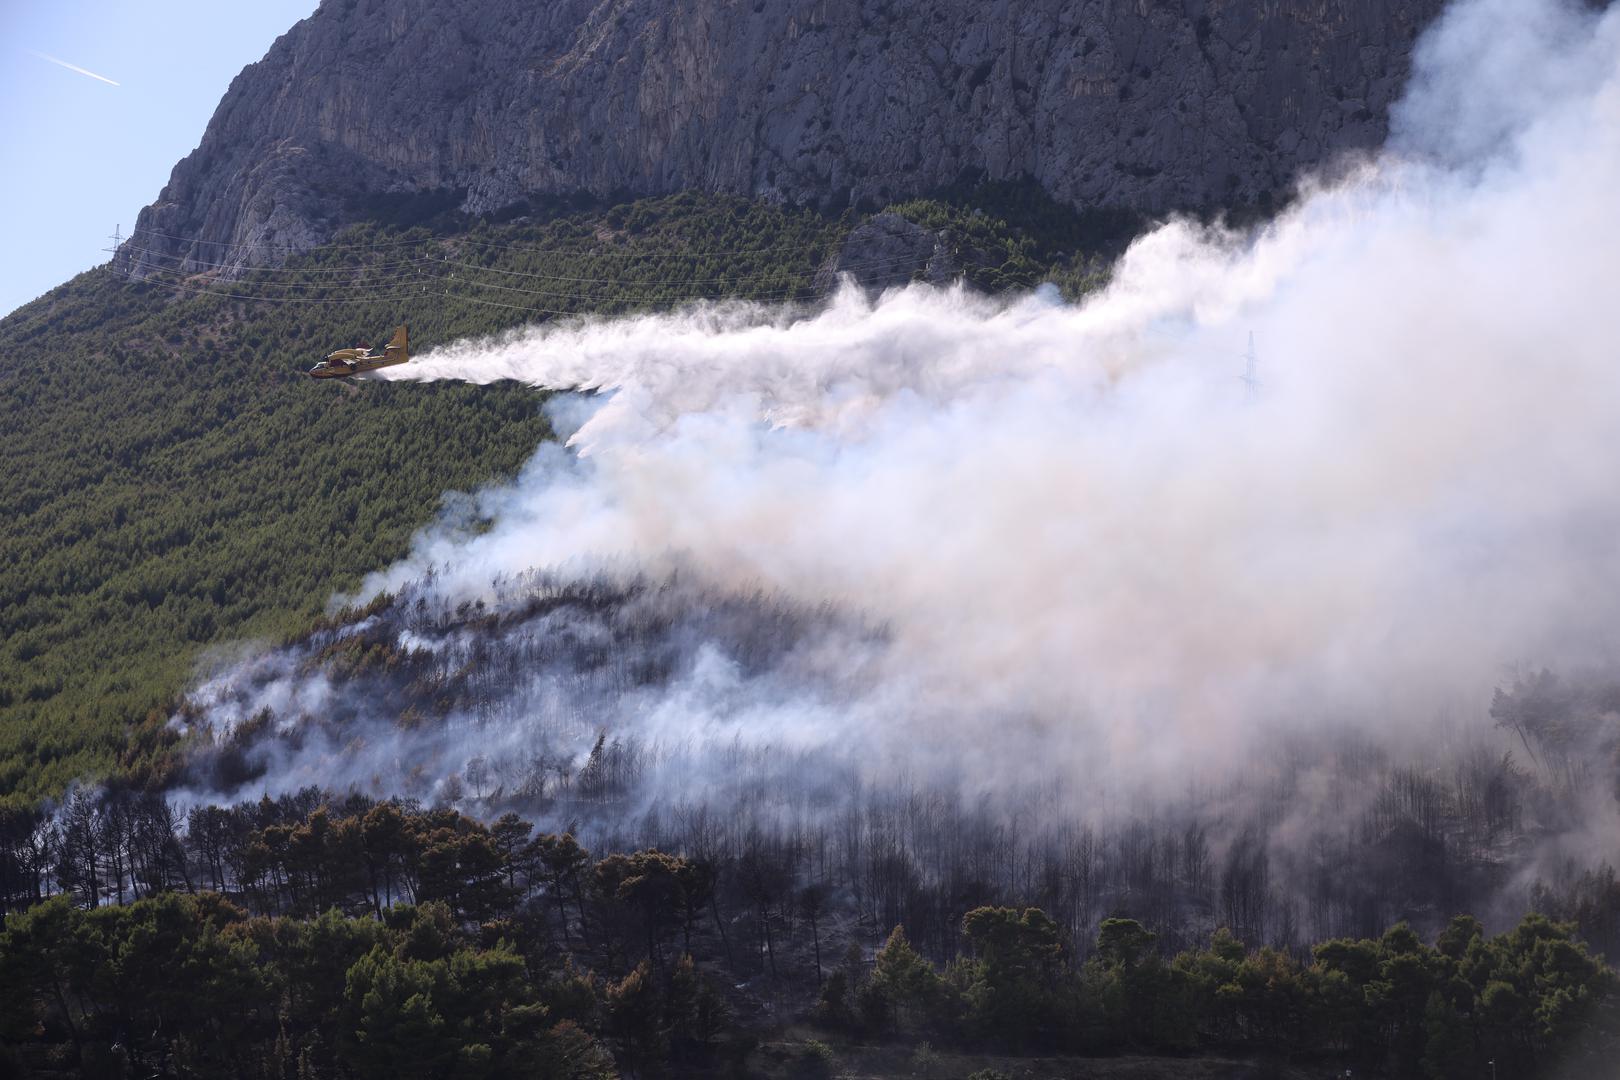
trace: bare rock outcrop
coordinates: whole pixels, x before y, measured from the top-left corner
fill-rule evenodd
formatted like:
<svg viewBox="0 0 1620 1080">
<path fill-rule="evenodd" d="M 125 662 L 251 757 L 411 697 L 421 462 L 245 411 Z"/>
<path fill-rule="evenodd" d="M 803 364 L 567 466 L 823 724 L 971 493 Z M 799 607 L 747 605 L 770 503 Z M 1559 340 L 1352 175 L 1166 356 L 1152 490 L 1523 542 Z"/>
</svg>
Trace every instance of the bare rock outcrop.
<svg viewBox="0 0 1620 1080">
<path fill-rule="evenodd" d="M 1250 202 L 1286 186 L 1301 168 L 1383 138 L 1388 107 L 1403 83 L 1413 40 L 1440 8 L 1442 0 L 1322 0 L 1284 4 L 1236 0 L 934 0 L 928 4 L 877 0 L 457 0 L 326 0 L 232 82 L 196 151 L 180 162 L 119 259 L 126 268 L 257 264 L 320 242 L 377 196 L 435 192 L 470 212 L 492 211 L 532 195 L 576 192 L 654 194 L 692 188 L 832 206 L 870 204 L 938 188 L 964 176 L 1031 177 L 1057 199 L 1077 206 L 1160 210 Z"/>
<path fill-rule="evenodd" d="M 906 284 L 919 276 L 938 285 L 954 279 L 958 268 L 945 234 L 926 228 L 892 212 L 885 212 L 873 216 L 855 227 L 818 272 L 814 284 L 822 292 L 832 287 L 840 276 L 849 276 L 868 288 L 882 289 Z"/>
</svg>

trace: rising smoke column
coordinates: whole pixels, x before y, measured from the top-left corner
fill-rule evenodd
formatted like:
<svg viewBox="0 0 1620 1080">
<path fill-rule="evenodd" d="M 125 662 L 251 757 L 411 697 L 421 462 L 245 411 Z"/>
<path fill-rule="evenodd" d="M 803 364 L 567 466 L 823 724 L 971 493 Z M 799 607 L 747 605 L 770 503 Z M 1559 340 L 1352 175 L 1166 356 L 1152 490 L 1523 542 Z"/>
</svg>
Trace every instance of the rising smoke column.
<svg viewBox="0 0 1620 1080">
<path fill-rule="evenodd" d="M 915 286 L 873 298 L 848 288 L 818 311 L 732 303 L 627 319 L 575 321 L 442 348 L 386 375 L 395 379 L 521 380 L 537 387 L 598 392 L 564 451 L 543 446 L 515 483 L 473 497 L 474 529 L 453 518 L 419 536 L 412 557 L 372 577 L 356 600 L 413 588 L 442 606 L 499 602 L 499 583 L 539 569 L 569 580 L 678 581 L 697 598 L 761 596 L 796 610 L 828 609 L 882 634 L 827 632 L 804 646 L 786 675 L 740 678 L 727 651 L 689 641 L 670 683 L 608 709 L 621 729 L 699 745 L 751 740 L 834 755 L 875 776 L 901 768 L 992 793 L 1055 775 L 1081 803 L 1219 785 L 1273 739 L 1348 729 L 1414 754 L 1441 738 L 1437 715 L 1480 718 L 1505 664 L 1612 665 L 1620 568 L 1613 456 L 1620 430 L 1619 306 L 1620 19 L 1559 3 L 1480 0 L 1456 5 L 1425 41 L 1387 152 L 1307 188 L 1284 216 L 1251 236 L 1174 220 L 1137 241 L 1105 290 L 1074 307 L 1045 292 L 1009 299 Z M 390 756 L 455 768 L 480 747 L 537 740 L 529 687 L 496 722 L 367 738 Z M 329 741 L 307 740 L 276 759 L 288 778 L 389 787 L 387 770 L 359 775 Z M 325 677 L 284 656 L 284 675 L 250 681 L 252 704 L 270 684 L 288 717 L 329 709 Z M 1263 389 L 1251 397 L 1236 377 L 1249 331 L 1261 347 Z"/>
</svg>

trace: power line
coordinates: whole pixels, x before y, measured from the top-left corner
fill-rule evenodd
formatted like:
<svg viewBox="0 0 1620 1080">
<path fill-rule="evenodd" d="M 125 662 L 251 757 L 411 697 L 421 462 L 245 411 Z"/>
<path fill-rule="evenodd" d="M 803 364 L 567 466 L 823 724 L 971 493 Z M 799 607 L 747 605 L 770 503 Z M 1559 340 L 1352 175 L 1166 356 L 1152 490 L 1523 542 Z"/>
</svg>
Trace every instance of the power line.
<svg viewBox="0 0 1620 1080">
<path fill-rule="evenodd" d="M 672 259 L 768 253 L 787 250 L 808 250 L 811 246 L 824 247 L 831 246 L 825 241 L 814 244 L 781 244 L 747 248 L 696 250 L 685 252 L 609 252 L 586 248 L 565 248 L 508 241 L 484 240 L 465 234 L 451 236 L 433 236 L 385 241 L 341 241 L 345 247 L 369 250 L 434 243 L 537 252 L 545 254 L 577 255 L 604 258 L 649 259 Z M 213 241 L 167 233 L 147 228 L 137 228 L 128 239 L 143 235 L 178 241 L 184 244 L 233 248 L 254 246 L 246 243 L 227 241 Z M 310 249 L 300 249 L 284 244 L 260 245 L 297 254 Z"/>
<path fill-rule="evenodd" d="M 751 301 L 791 302 L 825 295 L 827 288 L 783 281 L 804 272 L 786 269 L 736 276 L 639 278 L 566 275 L 486 266 L 424 251 L 413 257 L 371 264 L 300 267 L 243 264 L 230 260 L 230 251 L 244 245 L 193 239 L 140 227 L 126 239 L 116 226 L 111 251 L 142 255 L 139 280 L 133 265 L 113 273 L 182 294 L 252 302 L 324 305 L 419 302 L 428 296 L 544 315 L 583 314 L 580 309 L 605 305 L 661 308 L 736 298 L 747 289 Z M 825 262 L 831 243 L 823 241 L 692 252 L 605 252 L 595 249 L 569 249 L 486 240 L 460 235 L 348 244 L 347 249 L 363 252 L 439 243 L 451 251 L 493 249 L 581 259 L 616 258 L 648 262 L 789 251 Z M 135 245 L 137 235 L 226 248 L 217 261 L 198 260 L 183 254 Z M 892 271 L 917 262 L 913 256 L 892 256 L 843 266 L 841 271 Z M 536 288 L 485 280 L 485 275 L 526 282 L 554 283 L 564 286 L 619 286 L 618 292 Z M 490 291 L 540 303 L 509 303 L 475 294 Z M 230 270 L 239 275 L 227 282 L 209 278 L 207 270 Z M 353 280 L 327 280 L 339 275 L 352 275 Z M 670 290 L 684 290 L 685 295 L 670 295 Z"/>
<path fill-rule="evenodd" d="M 143 265 L 143 271 L 191 276 L 191 266 L 233 269 L 243 274 L 239 284 L 260 274 L 297 275 L 365 274 L 386 269 L 448 267 L 484 274 L 566 284 L 595 284 L 642 288 L 711 285 L 734 287 L 762 283 L 774 283 L 799 271 L 784 268 L 770 273 L 736 276 L 728 275 L 700 278 L 671 278 L 654 279 L 614 277 L 587 277 L 512 270 L 450 260 L 425 257 L 369 266 L 299 268 L 244 266 L 227 263 L 196 263 L 186 259 L 182 266 Z M 391 283 L 337 282 L 259 281 L 251 284 L 280 288 L 318 288 L 375 289 L 391 287 Z M 891 256 L 848 266 L 843 269 L 885 269 L 915 263 L 913 256 Z M 581 299 L 606 299 L 611 298 L 591 294 L 533 290 L 556 296 L 571 295 Z M 409 281 L 440 280 L 444 275 L 420 274 Z M 182 256 L 153 251 L 158 258 L 180 261 Z M 479 286 L 507 290 L 511 287 L 472 280 Z"/>
<path fill-rule="evenodd" d="M 243 273 L 268 274 L 334 274 L 363 272 L 380 269 L 421 265 L 441 261 L 426 256 L 386 263 L 369 264 L 347 267 L 316 267 L 304 268 L 280 266 L 241 264 L 233 262 L 206 262 L 192 259 L 184 255 L 147 248 L 130 246 L 124 250 L 177 261 L 200 268 L 237 270 Z"/>
<path fill-rule="evenodd" d="M 363 297 L 322 295 L 318 296 L 272 295 L 250 292 L 228 291 L 184 281 L 157 279 L 135 279 L 126 271 L 112 271 L 133 284 L 147 284 L 193 295 L 268 303 L 337 304 L 370 304 L 417 301 L 429 295 L 452 301 L 465 301 L 544 314 L 584 314 L 579 309 L 569 310 L 507 304 L 444 288 L 409 291 Z M 523 296 L 550 297 L 554 300 L 574 301 L 581 305 L 600 304 L 623 304 L 633 306 L 660 306 L 677 307 L 684 304 L 734 299 L 745 299 L 756 302 L 772 302 L 813 298 L 827 292 L 812 286 L 785 286 L 743 297 L 733 293 L 688 296 L 586 295 L 557 293 L 535 290 L 505 289 Z M 474 288 L 504 288 L 483 283 L 468 283 Z"/>
<path fill-rule="evenodd" d="M 361 298 L 329 297 L 266 296 L 225 292 L 180 282 L 133 278 L 128 272 L 114 270 L 114 274 L 133 284 L 149 284 L 158 288 L 165 288 L 194 295 L 206 295 L 229 299 L 274 303 L 333 304 L 372 304 L 409 299 L 420 299 L 423 294 L 419 292 L 409 295 L 370 297 Z"/>
<path fill-rule="evenodd" d="M 620 303 L 634 305 L 673 305 L 734 297 L 744 286 L 768 284 L 775 288 L 754 291 L 750 299 L 761 300 L 800 298 L 825 292 L 812 285 L 798 285 L 782 282 L 783 273 L 724 279 L 668 279 L 662 282 L 630 281 L 627 285 L 724 284 L 726 290 L 675 296 L 662 292 L 591 293 L 518 287 L 499 284 L 467 276 L 420 275 L 379 282 L 350 283 L 237 280 L 224 287 L 193 283 L 198 276 L 177 268 L 148 265 L 144 281 L 194 294 L 263 302 L 362 303 L 419 299 L 430 292 L 448 299 L 465 299 L 501 306 L 460 292 L 459 286 L 579 304 Z M 892 257 L 847 265 L 845 271 L 890 271 L 916 262 L 910 257 Z M 611 284 L 621 279 L 583 279 L 555 278 L 567 282 L 577 281 Z M 517 307 L 539 313 L 562 313 L 548 307 Z M 126 280 L 137 281 L 132 270 L 114 271 Z M 319 295 L 300 296 L 294 290 L 319 291 Z M 523 277 L 552 280 L 552 276 L 528 274 Z M 434 265 L 434 260 L 420 260 L 410 265 Z M 496 269 L 471 266 L 475 274 Z"/>
<path fill-rule="evenodd" d="M 590 314 L 589 312 L 577 310 L 563 310 L 517 305 L 483 299 L 472 296 L 463 296 L 455 298 L 481 305 L 515 311 L 558 316 L 573 316 Z M 739 299 L 755 302 L 762 300 L 778 303 L 813 300 L 825 295 L 824 291 L 808 291 L 800 296 L 787 295 L 776 297 L 725 297 L 692 299 L 668 302 L 671 308 L 691 303 L 714 303 L 729 299 Z"/>
<path fill-rule="evenodd" d="M 470 284 L 478 288 L 543 296 L 564 297 L 581 300 L 614 300 L 622 298 L 616 294 L 571 293 L 552 290 L 533 289 L 497 284 L 493 282 L 471 280 Z M 692 279 L 685 281 L 674 279 L 662 282 L 630 281 L 625 285 L 654 285 L 709 284 L 739 286 L 751 284 L 775 284 L 781 281 L 782 273 L 750 278 L 736 278 Z M 869 270 L 876 271 L 917 264 L 912 257 L 891 257 L 862 264 L 853 264 L 844 270 Z M 613 284 L 617 279 L 554 279 L 539 275 L 523 275 L 567 282 Z M 649 299 L 663 299 L 660 295 L 644 294 Z M 452 277 L 444 280 L 462 281 L 467 279 Z M 783 288 L 791 287 L 782 283 Z"/>
<path fill-rule="evenodd" d="M 361 292 L 396 289 L 422 283 L 437 282 L 443 279 L 438 275 L 400 276 L 390 281 L 365 282 L 271 281 L 255 281 L 248 279 L 229 281 L 228 286 L 232 288 L 252 288 L 262 290 L 291 290 L 354 291 Z M 144 275 L 161 275 L 186 280 L 208 276 L 173 267 L 147 266 L 141 269 Z M 135 270 L 119 271 L 128 278 L 134 279 Z"/>
<path fill-rule="evenodd" d="M 1248 340 L 1248 350 L 1243 356 L 1245 362 L 1245 372 L 1238 377 L 1245 385 L 1249 399 L 1253 400 L 1257 395 L 1262 385 L 1258 376 L 1258 359 L 1255 349 L 1254 334 L 1251 329 Z"/>
<path fill-rule="evenodd" d="M 279 294 L 239 290 L 253 286 L 233 286 L 228 289 L 194 283 L 192 279 L 176 280 L 155 276 L 136 280 L 129 271 L 114 271 L 116 275 L 134 284 L 147 284 L 193 295 L 268 303 L 334 304 L 372 304 L 419 301 L 428 295 L 451 301 L 465 301 L 544 314 L 582 314 L 578 307 L 572 310 L 501 303 L 447 287 L 443 279 L 416 279 L 421 288 L 410 290 L 410 282 L 370 286 L 347 286 L 351 289 L 377 288 L 398 290 L 403 283 L 406 290 L 366 296 L 333 295 L 329 289 L 315 296 L 290 295 L 285 290 L 289 288 L 313 288 L 317 286 L 271 285 L 282 290 Z M 619 304 L 632 306 L 677 307 L 684 304 L 736 299 L 764 302 L 806 299 L 825 294 L 826 290 L 811 285 L 789 286 L 754 292 L 746 298 L 733 291 L 708 295 L 660 296 L 629 294 L 577 294 L 507 287 L 477 281 L 460 281 L 471 289 L 493 289 L 528 297 L 546 297 L 554 301 L 573 301 L 576 305 Z M 177 271 L 158 271 L 175 276 Z M 439 288 L 426 288 L 435 283 Z"/>
<path fill-rule="evenodd" d="M 554 275 L 492 267 L 481 267 L 477 265 L 448 259 L 440 259 L 444 265 L 506 276 L 570 283 L 595 284 L 613 284 L 618 283 L 657 286 L 667 285 L 721 283 L 737 280 L 725 275 L 708 278 L 676 278 L 627 280 L 619 277 L 605 278 L 581 277 Z M 911 257 L 894 256 L 891 261 L 916 261 Z M 761 280 L 779 275 L 758 275 L 756 280 Z"/>
</svg>

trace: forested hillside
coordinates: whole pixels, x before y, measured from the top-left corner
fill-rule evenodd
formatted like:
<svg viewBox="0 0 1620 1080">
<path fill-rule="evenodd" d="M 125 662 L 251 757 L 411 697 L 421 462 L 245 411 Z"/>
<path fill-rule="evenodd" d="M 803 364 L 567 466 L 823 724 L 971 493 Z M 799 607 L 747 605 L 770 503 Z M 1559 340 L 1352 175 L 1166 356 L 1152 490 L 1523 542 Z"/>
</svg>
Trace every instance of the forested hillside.
<svg viewBox="0 0 1620 1080">
<path fill-rule="evenodd" d="M 182 832 L 160 799 L 70 806 L 61 842 L 69 892 L 7 919 L 0 938 L 0 1069 L 81 1067 L 85 1076 L 170 1075 L 201 1077 L 512 1077 L 909 1075 L 960 1078 L 996 1055 L 1020 1055 L 1016 1075 L 1098 1075 L 1056 1055 L 1241 1055 L 1264 1071 L 1196 1072 L 1196 1061 L 1133 1062 L 1132 1077 L 1380 1075 L 1465 1080 L 1495 1062 L 1504 1076 L 1598 1077 L 1616 1042 L 1612 975 L 1565 926 L 1537 914 L 1493 937 L 1471 916 L 1456 916 L 1430 945 L 1404 923 L 1368 938 L 1325 940 L 1306 952 L 1251 947 L 1227 930 L 1167 955 L 1153 931 L 1131 917 L 1105 918 L 1092 942 L 1076 942 L 1041 908 L 973 905 L 932 944 L 851 914 L 870 894 L 817 882 L 797 889 L 781 850 L 720 846 L 684 857 L 653 848 L 599 855 L 510 813 L 487 825 L 454 811 L 356 798 L 328 805 L 314 794 L 194 811 Z M 17 849 L 6 849 L 6 888 L 32 892 L 42 883 L 18 878 Z M 814 1030 L 788 1030 L 760 1047 L 761 1034 L 803 1013 Z M 117 864 L 119 905 L 97 903 L 112 883 L 97 870 Z"/>
<path fill-rule="evenodd" d="M 473 489 L 519 466 L 547 434 L 536 393 L 512 386 L 317 384 L 302 375 L 321 355 L 366 336 L 379 345 L 397 322 L 410 322 L 413 351 L 562 314 L 656 308 L 700 298 L 814 299 L 815 273 L 855 221 L 731 198 L 688 194 L 619 205 L 548 203 L 504 222 L 464 218 L 429 200 L 379 198 L 366 209 L 374 220 L 281 267 L 224 279 L 160 269 L 146 282 L 129 283 L 103 268 L 82 275 L 0 321 L 0 672 L 0 799 L 59 794 L 72 781 L 121 772 L 140 782 L 161 782 L 171 756 L 168 708 L 210 646 L 302 631 L 334 595 L 402 554 L 412 533 L 434 516 L 446 491 Z M 1122 222 L 1091 223 L 1017 187 L 1004 186 L 907 204 L 905 213 L 947 234 L 969 279 L 985 287 L 1029 286 L 1055 269 L 1065 282 L 1086 280 L 1078 243 L 1118 243 Z"/>
<path fill-rule="evenodd" d="M 536 621 L 551 664 L 630 685 L 654 682 L 684 636 L 681 618 L 585 587 L 508 583 L 510 608 L 428 608 L 404 593 L 328 617 L 330 600 L 403 554 L 449 493 L 512 474 L 549 434 L 540 393 L 510 384 L 311 382 L 303 372 L 326 352 L 410 323 L 413 350 L 573 314 L 634 312 L 733 296 L 815 304 L 829 288 L 829 265 L 887 280 L 948 270 L 987 291 L 1054 283 L 1072 295 L 1096 284 L 1134 220 L 1076 215 L 1014 184 L 949 192 L 892 206 L 929 261 L 862 238 L 863 219 L 692 194 L 611 206 L 534 206 L 512 221 L 471 221 L 412 200 L 374 205 L 375 220 L 274 269 L 126 282 L 105 268 L 83 275 L 0 323 L 0 384 L 8 433 L 0 491 L 0 987 L 0 1074 L 299 1076 L 926 1075 L 991 1078 L 1039 1068 L 1165 1075 L 1327 1077 L 1351 1068 L 1394 1076 L 1468 1077 L 1493 1060 L 1525 1076 L 1588 1075 L 1618 1042 L 1610 956 L 1620 941 L 1620 891 L 1608 866 L 1576 866 L 1532 885 L 1525 837 L 1570 829 L 1578 793 L 1500 756 L 1473 754 L 1442 780 L 1367 748 L 1339 747 L 1332 784 L 1375 792 L 1340 846 L 1320 844 L 1273 862 L 1257 831 L 1222 815 L 1085 823 L 1015 814 L 1027 832 L 919 786 L 878 790 L 814 821 L 783 815 L 743 775 L 737 804 L 643 799 L 657 753 L 606 728 L 583 765 L 535 745 L 440 772 L 413 751 L 395 754 L 420 780 L 385 797 L 314 788 L 241 802 L 283 743 L 373 745 L 502 702 L 503 682 L 533 658 L 479 636 Z M 213 652 L 253 637 L 277 639 L 335 689 L 386 714 L 368 731 L 343 706 L 312 717 L 257 716 L 211 731 L 178 698 Z M 1492 716 L 1552 769 L 1576 746 L 1602 745 L 1614 691 L 1542 677 L 1499 694 Z M 744 636 L 756 665 L 820 613 L 712 597 L 692 610 Z M 403 631 L 457 636 L 483 659 L 445 675 L 431 655 L 398 648 Z M 1536 913 L 1496 937 L 1464 910 L 1513 926 L 1490 909 L 1512 876 Z M 550 634 L 558 605 L 594 612 L 604 634 Z M 1260 805 L 1288 805 L 1289 747 L 1278 747 Z"/>
</svg>

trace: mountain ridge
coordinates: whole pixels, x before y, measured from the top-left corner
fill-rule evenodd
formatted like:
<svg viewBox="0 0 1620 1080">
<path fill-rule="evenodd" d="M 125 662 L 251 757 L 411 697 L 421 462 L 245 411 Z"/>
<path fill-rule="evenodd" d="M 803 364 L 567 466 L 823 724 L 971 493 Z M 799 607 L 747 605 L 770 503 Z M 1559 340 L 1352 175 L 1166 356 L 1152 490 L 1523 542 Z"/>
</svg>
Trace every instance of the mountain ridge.
<svg viewBox="0 0 1620 1080">
<path fill-rule="evenodd" d="M 538 195 L 656 195 L 691 189 L 821 206 L 874 206 L 976 177 L 995 181 L 1029 178 L 1068 206 L 1153 212 L 1266 203 L 1304 168 L 1379 144 L 1388 109 L 1404 82 L 1412 44 L 1441 6 L 1441 0 L 1387 0 L 1295 10 L 1199 0 L 1126 7 L 1098 0 L 1048 0 L 1020 6 L 951 0 L 922 9 L 828 0 L 806 7 L 763 1 L 706 0 L 676 12 L 647 0 L 567 1 L 541 9 L 488 0 L 446 7 L 423 0 L 327 0 L 232 82 L 196 151 L 181 161 L 117 259 L 117 267 L 139 278 L 155 269 L 258 265 L 324 242 L 377 196 L 427 196 L 474 214 L 496 212 Z"/>
</svg>

